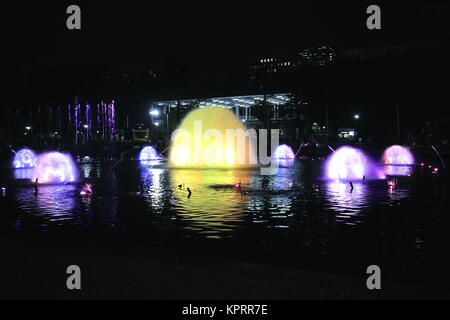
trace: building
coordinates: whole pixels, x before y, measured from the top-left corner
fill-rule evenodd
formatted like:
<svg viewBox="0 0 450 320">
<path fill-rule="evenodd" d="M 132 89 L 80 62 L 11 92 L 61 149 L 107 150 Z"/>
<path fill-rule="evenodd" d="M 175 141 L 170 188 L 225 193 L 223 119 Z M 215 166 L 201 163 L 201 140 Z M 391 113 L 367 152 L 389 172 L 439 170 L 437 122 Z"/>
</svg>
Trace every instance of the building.
<svg viewBox="0 0 450 320">
<path fill-rule="evenodd" d="M 148 122 L 151 136 L 153 140 L 165 140 L 170 139 L 171 132 L 178 127 L 179 123 L 186 114 L 193 109 L 214 106 L 230 109 L 248 128 L 267 128 L 266 118 L 267 110 L 270 115 L 270 128 L 280 130 L 280 139 L 285 141 L 297 138 L 300 133 L 300 120 L 302 116 L 299 111 L 298 106 L 298 100 L 294 98 L 292 94 L 288 93 L 278 93 L 276 94 L 235 96 L 221 97 L 159 101 L 154 101 L 150 102 L 148 113 Z M 264 106 L 269 106 L 269 111 L 262 106 Z M 300 104 L 308 104 L 305 102 Z"/>
<path fill-rule="evenodd" d="M 252 63 L 251 68 L 253 73 L 263 72 L 268 73 L 276 73 L 289 72 L 297 70 L 302 64 L 302 62 L 299 57 L 289 56 L 281 56 L 277 57 L 270 57 L 262 58 L 257 60 Z"/>
<path fill-rule="evenodd" d="M 290 54 L 285 54 L 262 57 L 252 62 L 250 67 L 252 72 L 253 77 L 257 74 L 262 72 L 272 74 L 296 71 L 303 66 L 308 65 L 318 67 L 323 67 L 332 63 L 336 57 L 335 51 L 330 47 L 322 45 L 321 47 L 305 49 L 299 52 Z"/>
<path fill-rule="evenodd" d="M 202 108 L 212 106 L 216 106 L 230 109 L 239 119 L 245 122 L 257 120 L 252 111 L 253 107 L 258 104 L 261 104 L 266 98 L 266 103 L 272 106 L 273 112 L 273 120 L 280 118 L 280 114 L 279 109 L 281 106 L 291 102 L 292 96 L 290 93 L 277 93 L 279 94 L 257 95 L 234 96 L 224 97 L 204 98 L 161 101 L 154 101 L 150 102 L 149 113 L 152 125 L 158 127 L 163 127 L 168 118 L 168 114 L 176 112 L 178 106 L 183 112 L 195 108 Z"/>
<path fill-rule="evenodd" d="M 356 140 L 358 136 L 357 132 L 355 128 L 339 128 L 338 131 L 338 141 L 352 141 Z"/>
<path fill-rule="evenodd" d="M 332 63 L 335 59 L 336 55 L 335 51 L 331 48 L 323 45 L 317 48 L 307 49 L 300 52 L 300 56 L 303 60 L 305 64 L 313 66 L 317 66 L 321 67 L 326 66 Z"/>
</svg>

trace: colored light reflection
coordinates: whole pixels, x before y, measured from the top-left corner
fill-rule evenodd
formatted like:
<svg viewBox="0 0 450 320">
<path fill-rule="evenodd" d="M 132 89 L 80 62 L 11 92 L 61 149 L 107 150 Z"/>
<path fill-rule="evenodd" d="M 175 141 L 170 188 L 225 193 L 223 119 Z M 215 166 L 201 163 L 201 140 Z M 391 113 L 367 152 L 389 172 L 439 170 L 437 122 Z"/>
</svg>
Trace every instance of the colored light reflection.
<svg viewBox="0 0 450 320">
<path fill-rule="evenodd" d="M 32 150 L 25 148 L 17 152 L 14 158 L 13 163 L 13 167 L 16 168 L 31 168 L 35 167 L 36 163 L 36 156 Z"/>
<path fill-rule="evenodd" d="M 413 173 L 413 167 L 408 165 L 386 165 L 383 167 L 385 175 L 390 176 L 411 176 Z"/>
<path fill-rule="evenodd" d="M 252 181 L 251 172 L 247 170 L 224 170 L 172 169 L 170 172 L 170 178 L 173 196 L 176 200 L 178 211 L 177 217 L 186 229 L 207 238 L 219 238 L 232 236 L 238 224 L 242 223 L 246 218 L 245 209 L 248 198 L 247 194 L 242 196 L 241 191 L 247 190 Z M 187 187 L 192 191 L 192 195 L 188 199 L 188 194 Z M 236 188 L 237 183 L 240 187 Z M 182 184 L 182 188 L 178 187 Z"/>
<path fill-rule="evenodd" d="M 47 183 L 49 184 L 75 182 L 78 176 L 78 172 L 73 160 L 71 156 L 67 154 L 63 154 L 58 152 L 51 152 L 40 155 L 37 159 L 37 164 L 35 169 L 33 173 L 33 181 L 37 178 L 39 183 Z"/>
<path fill-rule="evenodd" d="M 368 200 L 368 189 L 367 184 L 359 182 L 353 184 L 353 190 L 349 184 L 337 181 L 331 181 L 326 183 L 325 187 L 326 189 L 326 194 L 327 206 L 337 213 L 337 219 L 343 218 L 342 222 L 347 223 L 354 224 L 356 221 L 346 221 L 345 217 L 358 215 L 359 213 L 363 211 L 367 204 Z"/>
<path fill-rule="evenodd" d="M 385 179 L 385 175 L 381 169 L 360 150 L 349 146 L 345 146 L 340 148 L 330 155 L 326 163 L 326 178 L 334 180 L 352 180 L 375 179 Z"/>
<path fill-rule="evenodd" d="M 393 145 L 385 150 L 382 157 L 382 161 L 384 164 L 397 165 L 410 165 L 414 164 L 414 158 L 412 154 L 409 150 L 408 148 L 401 146 L 397 145 Z"/>
<path fill-rule="evenodd" d="M 280 168 L 284 168 L 293 167 L 295 164 L 294 159 L 275 159 L 275 160 Z"/>
<path fill-rule="evenodd" d="M 33 188 L 24 188 L 18 189 L 14 196 L 17 201 L 18 208 L 25 212 L 38 214 L 41 222 L 40 227 L 42 230 L 46 230 L 52 226 L 60 226 L 62 224 L 74 222 L 76 221 L 76 215 L 74 211 L 78 188 L 74 185 L 41 185 L 37 194 Z M 27 224 L 28 215 L 27 215 L 17 217 L 16 226 L 19 230 L 22 226 L 26 226 Z"/>
<path fill-rule="evenodd" d="M 170 195 L 165 188 L 165 181 L 168 171 L 160 168 L 149 168 L 140 168 L 140 174 L 142 183 L 140 189 L 141 194 L 145 196 L 146 201 L 151 205 L 153 214 L 163 214 L 164 206 L 164 196 Z"/>
<path fill-rule="evenodd" d="M 34 170 L 34 168 L 23 168 L 19 170 L 14 170 L 14 177 L 15 179 L 24 180 L 29 180 L 33 178 Z"/>
<path fill-rule="evenodd" d="M 226 168 L 238 166 L 247 166 L 251 164 L 250 159 L 253 159 L 254 151 L 250 140 L 246 135 L 246 127 L 232 112 L 225 108 L 219 107 L 207 107 L 197 109 L 190 112 L 184 119 L 173 136 L 169 159 L 169 165 L 175 167 L 216 168 Z M 230 139 L 226 138 L 231 137 L 230 132 L 236 135 Z"/>
</svg>

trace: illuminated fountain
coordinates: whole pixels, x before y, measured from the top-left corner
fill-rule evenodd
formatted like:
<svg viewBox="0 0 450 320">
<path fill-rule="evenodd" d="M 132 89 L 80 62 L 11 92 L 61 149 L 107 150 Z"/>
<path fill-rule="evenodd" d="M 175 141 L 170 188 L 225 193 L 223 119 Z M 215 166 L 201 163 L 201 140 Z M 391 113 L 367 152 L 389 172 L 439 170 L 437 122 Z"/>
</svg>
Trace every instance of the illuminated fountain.
<svg viewBox="0 0 450 320">
<path fill-rule="evenodd" d="M 290 147 L 285 144 L 281 144 L 283 145 L 280 145 L 275 149 L 274 156 L 275 159 L 294 159 L 295 157 L 294 153 L 291 147 Z"/>
<path fill-rule="evenodd" d="M 139 156 L 139 160 L 142 166 L 143 165 L 155 165 L 160 163 L 161 158 L 159 154 L 154 147 L 150 146 L 146 146 L 140 151 Z"/>
<path fill-rule="evenodd" d="M 326 178 L 334 180 L 353 180 L 376 179 L 385 179 L 385 175 L 381 169 L 371 160 L 361 150 L 347 146 L 343 146 L 330 155 L 326 163 Z"/>
<path fill-rule="evenodd" d="M 415 161 L 413 156 L 408 148 L 401 146 L 397 145 L 393 145 L 385 150 L 382 157 L 382 162 L 385 166 L 384 167 L 384 171 L 386 175 L 395 176 L 410 176 L 412 173 L 412 166 Z"/>
<path fill-rule="evenodd" d="M 147 146 L 142 149 L 139 155 L 139 160 L 142 161 L 154 160 L 159 159 L 159 157 L 158 153 L 155 148 L 151 146 Z"/>
<path fill-rule="evenodd" d="M 13 167 L 17 169 L 20 168 L 34 168 L 36 164 L 36 156 L 32 150 L 25 148 L 23 149 L 22 149 L 16 153 L 13 162 Z"/>
<path fill-rule="evenodd" d="M 395 165 L 413 165 L 414 163 L 414 158 L 408 148 L 397 145 L 393 145 L 385 150 L 383 154 L 382 160 L 384 164 Z"/>
<path fill-rule="evenodd" d="M 232 112 L 225 108 L 219 107 L 208 107 L 196 109 L 190 112 L 184 119 L 177 130 L 174 132 L 169 157 L 169 166 L 174 167 L 209 168 L 226 168 L 240 166 L 247 166 L 253 163 L 255 153 L 250 139 L 245 137 L 246 127 Z M 227 139 L 230 135 L 230 130 L 238 135 L 231 139 Z"/>
<path fill-rule="evenodd" d="M 77 180 L 78 174 L 77 169 L 71 156 L 67 154 L 63 154 L 58 152 L 49 152 L 38 156 L 37 161 L 36 167 L 33 173 L 33 182 L 37 178 L 39 183 L 53 184 L 64 183 L 68 183 L 73 182 Z"/>
<path fill-rule="evenodd" d="M 281 144 L 283 145 L 280 145 L 274 150 L 272 158 L 282 167 L 289 167 L 293 166 L 295 157 L 295 155 L 292 149 L 292 148 L 285 144 Z"/>
</svg>

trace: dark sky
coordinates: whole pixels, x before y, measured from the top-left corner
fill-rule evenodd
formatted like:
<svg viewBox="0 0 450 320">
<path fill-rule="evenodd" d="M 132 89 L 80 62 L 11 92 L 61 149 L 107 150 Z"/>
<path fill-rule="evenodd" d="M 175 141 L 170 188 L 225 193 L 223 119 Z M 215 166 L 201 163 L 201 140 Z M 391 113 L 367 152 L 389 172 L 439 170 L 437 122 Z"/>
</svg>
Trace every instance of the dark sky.
<svg viewBox="0 0 450 320">
<path fill-rule="evenodd" d="M 3 64 L 18 66 L 40 64 L 64 66 L 92 61 L 104 61 L 119 66 L 137 65 L 141 64 L 158 66 L 166 57 L 171 56 L 198 64 L 219 62 L 224 66 L 250 57 L 259 56 L 274 50 L 299 49 L 323 44 L 327 44 L 338 49 L 355 48 L 383 44 L 399 44 L 445 38 L 449 29 L 449 6 L 443 1 L 391 1 L 387 2 L 373 1 L 280 1 L 244 3 L 227 1 L 210 1 L 206 4 L 189 1 L 178 2 L 134 1 L 94 1 L 15 1 L 9 4 L 2 4 L 2 15 L 1 19 Z M 382 10 L 382 30 L 370 31 L 366 29 L 366 7 L 372 3 L 379 4 Z M 66 7 L 71 4 L 78 4 L 82 11 L 82 31 L 70 31 L 66 29 Z"/>
</svg>

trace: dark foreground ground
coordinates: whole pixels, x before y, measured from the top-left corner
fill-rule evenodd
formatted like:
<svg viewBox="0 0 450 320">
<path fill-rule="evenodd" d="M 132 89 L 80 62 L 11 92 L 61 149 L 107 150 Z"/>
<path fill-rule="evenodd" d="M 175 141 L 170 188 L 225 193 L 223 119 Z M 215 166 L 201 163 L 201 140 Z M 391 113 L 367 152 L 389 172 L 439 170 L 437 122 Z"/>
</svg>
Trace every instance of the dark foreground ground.
<svg viewBox="0 0 450 320">
<path fill-rule="evenodd" d="M 431 298 L 444 299 L 450 297 L 449 290 L 432 288 L 421 285 L 400 285 L 382 280 L 382 291 L 369 291 L 366 287 L 366 278 L 362 278 L 321 273 L 288 267 L 269 266 L 256 262 L 247 262 L 206 256 L 201 254 L 177 252 L 172 250 L 125 251 L 104 250 L 95 244 L 87 247 L 71 246 L 63 244 L 27 241 L 9 237 L 1 239 L 0 245 L 1 257 L 0 272 L 1 276 L 0 299 L 362 299 L 408 299 Z M 66 287 L 66 267 L 74 264 L 79 265 L 82 273 L 82 289 L 78 291 L 69 291 Z"/>
</svg>

